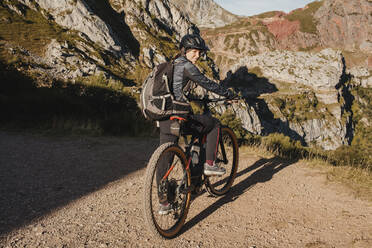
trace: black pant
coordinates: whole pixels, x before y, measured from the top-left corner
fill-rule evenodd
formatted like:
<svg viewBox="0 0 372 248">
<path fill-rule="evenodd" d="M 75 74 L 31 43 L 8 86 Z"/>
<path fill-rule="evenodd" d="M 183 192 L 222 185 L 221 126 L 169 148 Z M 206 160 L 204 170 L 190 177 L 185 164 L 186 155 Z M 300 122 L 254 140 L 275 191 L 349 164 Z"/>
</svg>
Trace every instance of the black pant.
<svg viewBox="0 0 372 248">
<path fill-rule="evenodd" d="M 216 156 L 218 141 L 218 137 L 220 133 L 220 124 L 218 120 L 209 115 L 190 115 L 185 125 L 185 128 L 190 129 L 199 133 L 203 134 L 207 134 L 206 145 L 206 160 L 210 160 L 214 161 Z M 170 129 L 171 121 L 169 120 L 159 122 L 160 128 L 160 145 L 169 142 L 177 143 L 179 137 L 171 134 Z M 160 181 L 167 171 L 169 166 L 174 158 L 168 157 L 170 158 L 165 159 L 169 162 L 160 162 L 156 173 L 156 177 L 158 184 Z"/>
</svg>

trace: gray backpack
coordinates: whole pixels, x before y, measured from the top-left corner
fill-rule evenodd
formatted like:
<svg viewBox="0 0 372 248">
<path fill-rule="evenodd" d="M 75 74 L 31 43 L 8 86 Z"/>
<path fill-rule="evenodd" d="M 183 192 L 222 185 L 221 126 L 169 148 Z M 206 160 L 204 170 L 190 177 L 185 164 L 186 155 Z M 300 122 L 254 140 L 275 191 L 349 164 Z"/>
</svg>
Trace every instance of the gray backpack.
<svg viewBox="0 0 372 248">
<path fill-rule="evenodd" d="M 142 90 L 140 96 L 140 103 L 142 112 L 145 117 L 150 120 L 156 121 L 165 120 L 169 118 L 170 116 L 175 115 L 185 114 L 189 113 L 188 104 L 177 101 L 174 99 L 173 90 L 173 72 L 174 66 L 173 61 L 169 61 L 160 64 L 156 66 L 146 79 L 143 84 Z"/>
</svg>

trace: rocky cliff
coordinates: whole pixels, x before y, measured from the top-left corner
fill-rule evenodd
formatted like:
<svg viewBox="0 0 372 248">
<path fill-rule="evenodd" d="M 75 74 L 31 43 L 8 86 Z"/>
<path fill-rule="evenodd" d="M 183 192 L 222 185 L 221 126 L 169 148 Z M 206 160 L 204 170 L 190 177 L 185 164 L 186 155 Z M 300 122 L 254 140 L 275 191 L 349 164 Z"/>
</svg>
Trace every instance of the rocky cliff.
<svg viewBox="0 0 372 248">
<path fill-rule="evenodd" d="M 7 0 L 1 3 L 2 13 L 1 22 L 8 30 L 22 22 L 31 28 L 40 27 L 40 37 L 35 37 L 41 45 L 32 50 L 33 45 L 31 40 L 21 42 L 17 42 L 17 36 L 31 36 L 26 28 L 19 34 L 3 30 L 2 41 L 7 50 L 14 56 L 33 61 L 34 67 L 23 69 L 46 75 L 52 79 L 57 78 L 67 80 L 74 80 L 78 77 L 83 77 L 103 73 L 106 78 L 122 81 L 127 86 L 130 80 L 135 82 L 143 80 L 142 68 L 149 68 L 174 56 L 177 51 L 177 44 L 182 36 L 187 33 L 199 32 L 198 28 L 190 22 L 188 18 L 167 0 L 157 0 L 153 1 L 145 0 L 113 1 L 74 0 L 51 0 Z M 55 33 L 44 34 L 43 29 L 55 29 Z"/>
<path fill-rule="evenodd" d="M 371 30 L 372 20 L 372 2 L 369 0 L 354 0 L 350 1 L 336 0 L 326 0 L 323 4 L 314 14 L 314 18 L 317 24 L 317 29 L 320 45 L 330 47 L 342 49 L 350 51 L 361 51 L 367 53 L 372 53 L 372 34 Z M 371 69 L 372 65 L 369 65 Z"/>
<path fill-rule="evenodd" d="M 229 80 L 237 91 L 241 92 L 246 99 L 251 110 L 243 112 L 241 108 L 235 108 L 236 113 L 240 116 L 246 129 L 253 133 L 260 134 L 266 134 L 274 132 L 284 133 L 306 145 L 316 145 L 328 150 L 335 149 L 340 146 L 349 144 L 353 138 L 352 131 L 352 118 L 350 94 L 347 83 L 348 77 L 345 71 L 344 59 L 339 51 L 328 49 L 316 53 L 285 51 L 274 51 L 244 58 L 234 65 L 229 73 Z"/>
<path fill-rule="evenodd" d="M 173 0 L 172 2 L 181 10 L 189 16 L 191 21 L 201 28 L 213 28 L 225 26 L 232 23 L 237 21 L 238 17 L 222 8 L 212 0 L 191 0 L 187 1 L 179 0 Z"/>
</svg>

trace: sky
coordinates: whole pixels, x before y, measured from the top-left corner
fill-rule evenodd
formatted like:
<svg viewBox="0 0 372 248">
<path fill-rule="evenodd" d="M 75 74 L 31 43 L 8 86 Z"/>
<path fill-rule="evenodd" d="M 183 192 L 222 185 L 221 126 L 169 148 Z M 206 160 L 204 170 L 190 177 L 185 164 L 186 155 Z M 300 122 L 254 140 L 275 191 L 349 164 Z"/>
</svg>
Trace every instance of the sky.
<svg viewBox="0 0 372 248">
<path fill-rule="evenodd" d="M 262 13 L 269 11 L 278 10 L 288 12 L 294 9 L 303 7 L 307 4 L 315 0 L 213 0 L 218 4 L 227 10 L 234 14 L 239 15 L 250 16 Z"/>
</svg>

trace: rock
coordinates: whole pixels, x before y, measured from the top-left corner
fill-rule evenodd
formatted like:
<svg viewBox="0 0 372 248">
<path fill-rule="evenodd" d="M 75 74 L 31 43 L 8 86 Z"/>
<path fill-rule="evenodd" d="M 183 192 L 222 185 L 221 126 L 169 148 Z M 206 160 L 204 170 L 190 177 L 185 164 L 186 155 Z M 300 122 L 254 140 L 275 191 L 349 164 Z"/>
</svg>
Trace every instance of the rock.
<svg viewBox="0 0 372 248">
<path fill-rule="evenodd" d="M 238 17 L 222 8 L 212 0 L 193 0 L 189 1 L 176 0 L 170 2 L 175 4 L 178 8 L 182 10 L 190 17 L 191 21 L 195 23 L 198 26 L 202 28 L 212 28 L 221 27 L 237 21 Z"/>
<path fill-rule="evenodd" d="M 61 0 L 35 0 L 36 3 L 49 14 L 51 15 L 56 23 L 65 28 L 78 31 L 86 35 L 92 41 L 101 45 L 105 49 L 114 53 L 119 56 L 122 51 L 123 53 L 124 44 L 120 44 L 116 36 L 112 31 L 111 27 L 107 25 L 104 21 L 92 12 L 84 0 L 77 1 Z M 33 5 L 31 1 L 19 0 L 31 8 Z"/>
<path fill-rule="evenodd" d="M 318 53 L 293 52 L 289 51 L 276 51 L 263 53 L 255 56 L 251 56 L 240 59 L 240 61 L 231 67 L 233 72 L 242 66 L 249 68 L 259 67 L 265 77 L 276 80 L 296 84 L 300 84 L 308 86 L 317 90 L 324 90 L 335 89 L 335 87 L 338 83 L 343 72 L 343 67 L 342 56 L 340 52 L 332 49 L 326 49 Z"/>
<path fill-rule="evenodd" d="M 25 15 L 25 10 L 24 5 L 19 5 L 21 4 L 14 5 L 10 2 L 9 1 L 7 7 L 18 14 L 18 15 L 23 16 Z"/>
<path fill-rule="evenodd" d="M 53 73 L 55 77 L 63 79 L 75 79 L 75 78 L 89 75 L 93 75 L 97 73 L 103 69 L 98 69 L 97 65 L 85 55 L 87 60 L 82 59 L 82 54 L 80 54 L 68 49 L 69 45 L 66 43 L 62 44 L 54 39 L 50 43 L 47 47 L 45 54 L 45 60 L 52 68 Z M 76 67 L 78 68 L 74 70 L 69 69 Z"/>
<path fill-rule="evenodd" d="M 372 42 L 370 41 L 364 41 L 360 44 L 359 49 L 363 52 L 371 52 L 372 50 Z"/>
<path fill-rule="evenodd" d="M 370 72 L 367 68 L 363 67 L 353 67 L 355 68 L 348 69 L 347 72 L 348 73 L 351 75 L 352 79 L 356 84 L 366 88 L 371 87 L 372 87 L 372 76 Z"/>
<path fill-rule="evenodd" d="M 143 48 L 143 59 L 146 65 L 151 68 L 154 67 L 154 61 L 153 63 L 154 55 L 154 51 L 150 48 Z"/>
<path fill-rule="evenodd" d="M 300 21 L 290 21 L 284 18 L 280 18 L 272 20 L 264 21 L 264 24 L 268 27 L 269 32 L 273 34 L 276 40 L 273 44 L 276 48 L 281 49 L 298 50 L 299 47 L 303 48 L 316 46 L 320 42 L 316 34 L 305 33 L 300 31 Z M 264 42 L 260 42 L 261 44 Z"/>
<path fill-rule="evenodd" d="M 147 0 L 133 0 L 129 1 L 126 1 L 120 4 L 122 8 L 126 13 L 125 19 L 127 24 L 131 26 L 140 24 L 145 25 L 151 30 L 155 30 L 157 32 L 168 32 L 175 35 L 176 39 L 179 40 L 185 34 L 189 33 L 200 32 L 199 31 L 182 12 L 168 1 L 166 0 L 155 0 L 151 1 Z M 142 32 L 143 37 L 140 38 L 146 39 L 147 35 Z M 135 30 L 140 32 L 140 29 Z"/>
<path fill-rule="evenodd" d="M 243 123 L 243 127 L 250 132 L 264 135 L 273 132 L 282 132 L 306 144 L 316 144 L 326 149 L 334 149 L 343 144 L 348 144 L 352 135 L 351 106 L 348 86 L 344 84 L 347 78 L 352 77 L 356 84 L 365 87 L 372 87 L 372 78 L 368 69 L 362 66 L 346 70 L 343 56 L 338 49 L 324 49 L 319 52 L 298 52 L 299 49 L 319 46 L 326 47 L 330 46 L 351 51 L 359 49 L 367 54 L 371 52 L 371 42 L 367 28 L 371 22 L 370 10 L 372 5 L 366 0 L 356 0 L 343 4 L 343 0 L 324 0 L 320 6 L 311 17 L 317 23 L 315 32 L 311 33 L 301 30 L 301 22 L 287 19 L 290 14 L 278 13 L 269 18 L 251 17 L 248 22 L 239 24 L 251 26 L 257 24 L 260 28 L 253 28 L 246 33 L 241 32 L 229 41 L 224 33 L 210 39 L 211 43 L 230 49 L 222 52 L 225 61 L 237 81 L 248 82 L 247 87 L 238 87 L 247 102 L 233 104 L 232 108 Z M 13 53 L 37 64 L 27 67 L 41 75 L 47 74 L 52 78 L 74 81 L 78 77 L 102 74 L 108 79 L 117 77 L 121 72 L 139 74 L 134 69 L 145 67 L 151 68 L 173 56 L 178 51 L 177 44 L 183 35 L 190 33 L 200 33 L 199 29 L 191 22 L 187 14 L 200 25 L 215 26 L 224 25 L 238 19 L 224 11 L 211 0 L 194 1 L 145 0 L 105 1 L 107 9 L 98 9 L 93 0 L 20 0 L 21 4 L 14 7 L 11 1 L 4 1 L 5 5 L 20 15 L 29 7 L 41 13 L 52 23 L 71 31 L 69 40 L 53 39 L 45 48 L 45 54 L 38 58 L 27 50 L 19 48 L 11 48 Z M 319 107 L 309 108 L 310 113 L 319 112 L 304 118 L 293 119 L 278 106 L 268 100 L 272 96 L 285 100 L 293 95 L 312 96 L 310 103 Z M 208 61 L 213 72 L 218 72 L 212 62 Z M 364 60 L 367 65 L 371 57 Z M 222 106 L 219 111 L 226 111 Z M 283 85 L 287 88 L 281 92 Z M 106 11 L 110 11 L 108 19 Z M 318 117 L 322 114 L 327 117 Z M 287 51 L 279 49 L 292 49 Z"/>
<path fill-rule="evenodd" d="M 335 0 L 324 0 L 323 4 L 315 14 L 314 16 L 318 22 L 317 28 L 322 45 L 341 48 L 352 51 L 358 48 L 366 52 L 372 52 L 372 48 L 370 44 L 371 40 L 370 39 L 369 29 L 364 27 L 369 27 L 372 21 L 372 17 L 370 14 L 372 10 L 372 6 L 370 0 L 355 0 L 351 1 Z"/>
</svg>

